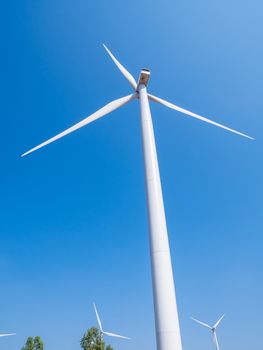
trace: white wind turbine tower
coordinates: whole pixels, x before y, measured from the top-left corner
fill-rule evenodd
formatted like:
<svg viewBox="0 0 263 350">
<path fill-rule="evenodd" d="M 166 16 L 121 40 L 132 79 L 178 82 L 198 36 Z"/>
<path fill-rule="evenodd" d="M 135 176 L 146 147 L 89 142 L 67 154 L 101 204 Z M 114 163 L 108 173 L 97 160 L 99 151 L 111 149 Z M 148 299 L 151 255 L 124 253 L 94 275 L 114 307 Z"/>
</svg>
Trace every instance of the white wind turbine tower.
<svg viewBox="0 0 263 350">
<path fill-rule="evenodd" d="M 113 333 L 107 332 L 103 330 L 101 321 L 99 317 L 97 309 L 95 303 L 93 303 L 94 308 L 96 316 L 99 326 L 100 330 L 103 335 L 107 335 L 111 337 L 115 337 L 124 339 L 128 339 L 130 340 L 131 338 L 124 336 Z"/>
<path fill-rule="evenodd" d="M 150 109 L 149 104 L 149 100 L 160 103 L 170 108 L 189 116 L 211 124 L 242 136 L 253 139 L 249 136 L 189 111 L 155 96 L 147 93 L 147 86 L 150 75 L 149 69 L 142 69 L 137 84 L 134 78 L 120 63 L 113 55 L 105 45 L 103 45 L 112 59 L 121 72 L 128 81 L 133 89 L 133 93 L 127 96 L 118 99 L 109 103 L 97 111 L 73 126 L 26 152 L 21 156 L 24 156 L 52 142 L 57 140 L 70 133 L 106 115 L 134 99 L 139 99 L 140 103 L 142 135 L 147 196 L 149 227 L 149 233 L 153 288 L 157 350 L 181 350 L 182 348 L 175 292 L 167 230 L 160 177 L 156 149 L 154 133 Z"/>
<path fill-rule="evenodd" d="M 224 315 L 213 325 L 215 326 L 211 326 L 194 318 L 191 319 L 198 323 L 208 328 L 212 331 L 212 337 L 216 347 L 216 350 L 219 350 L 219 346 L 216 333 L 216 330 L 218 326 L 222 319 L 223 319 Z"/>
</svg>

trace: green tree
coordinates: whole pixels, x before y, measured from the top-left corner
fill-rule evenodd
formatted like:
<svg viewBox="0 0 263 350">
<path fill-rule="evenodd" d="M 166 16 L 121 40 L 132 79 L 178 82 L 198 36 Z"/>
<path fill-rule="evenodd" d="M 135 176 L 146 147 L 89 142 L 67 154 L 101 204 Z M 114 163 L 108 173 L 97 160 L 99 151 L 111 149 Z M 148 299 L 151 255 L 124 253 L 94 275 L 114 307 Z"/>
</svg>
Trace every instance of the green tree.
<svg viewBox="0 0 263 350">
<path fill-rule="evenodd" d="M 43 350 L 44 347 L 43 342 L 39 336 L 37 336 L 34 338 L 30 336 L 29 338 L 28 336 L 25 346 L 20 350 Z"/>
<path fill-rule="evenodd" d="M 109 345 L 106 346 L 104 340 L 103 341 L 103 336 L 100 330 L 99 330 L 95 327 L 91 327 L 91 328 L 87 330 L 80 342 L 81 348 L 84 350 L 113 350 L 113 348 Z"/>
<path fill-rule="evenodd" d="M 106 348 L 106 350 L 113 350 L 113 347 L 111 345 L 107 345 Z"/>
<path fill-rule="evenodd" d="M 28 337 L 25 345 L 21 350 L 34 350 L 34 341 L 33 337 Z"/>
<path fill-rule="evenodd" d="M 42 339 L 41 340 L 40 336 L 36 336 L 34 339 L 34 350 L 43 350 L 44 346 Z"/>
</svg>

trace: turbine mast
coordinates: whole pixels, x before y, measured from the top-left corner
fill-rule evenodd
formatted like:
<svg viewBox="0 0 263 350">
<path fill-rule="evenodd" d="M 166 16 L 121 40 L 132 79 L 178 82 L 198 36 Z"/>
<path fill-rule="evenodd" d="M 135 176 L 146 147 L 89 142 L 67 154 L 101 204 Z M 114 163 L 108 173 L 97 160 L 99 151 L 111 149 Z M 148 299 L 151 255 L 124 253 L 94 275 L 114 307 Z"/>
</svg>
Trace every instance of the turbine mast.
<svg viewBox="0 0 263 350">
<path fill-rule="evenodd" d="M 158 163 L 153 126 L 146 86 L 140 79 L 138 88 L 140 103 L 143 150 L 144 155 L 145 177 L 148 209 L 149 231 L 150 248 L 154 301 L 155 321 L 157 348 L 159 350 L 182 350 L 181 340 L 178 316 L 175 292 L 172 268 L 169 245 L 166 222 Z"/>
<path fill-rule="evenodd" d="M 214 330 L 212 331 L 213 335 L 213 339 L 216 347 L 216 350 L 220 350 L 219 347 L 218 341 L 216 333 L 216 330 Z"/>
</svg>

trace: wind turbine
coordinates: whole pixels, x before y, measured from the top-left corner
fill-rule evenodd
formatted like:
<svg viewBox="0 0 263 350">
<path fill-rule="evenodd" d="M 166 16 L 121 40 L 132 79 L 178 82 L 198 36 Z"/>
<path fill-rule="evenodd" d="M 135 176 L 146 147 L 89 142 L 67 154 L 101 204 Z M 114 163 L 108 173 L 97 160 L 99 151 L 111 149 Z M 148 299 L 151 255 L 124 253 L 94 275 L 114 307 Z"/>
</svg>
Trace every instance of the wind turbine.
<svg viewBox="0 0 263 350">
<path fill-rule="evenodd" d="M 124 339 L 128 339 L 130 340 L 131 338 L 124 336 L 108 332 L 104 331 L 102 327 L 101 321 L 99 317 L 97 309 L 95 303 L 93 303 L 94 308 L 96 316 L 99 326 L 100 330 L 103 335 L 107 335 L 113 337 L 121 338 Z"/>
<path fill-rule="evenodd" d="M 198 323 L 208 328 L 212 331 L 212 337 L 215 344 L 217 350 L 219 350 L 219 346 L 216 333 L 216 330 L 218 326 L 222 319 L 223 319 L 224 315 L 213 325 L 215 326 L 209 326 L 209 325 L 198 320 L 194 318 L 191 319 Z"/>
<path fill-rule="evenodd" d="M 137 84 L 134 78 L 120 63 L 104 44 L 104 47 L 118 68 L 131 85 L 133 93 L 127 96 L 120 98 L 109 103 L 88 117 L 64 131 L 26 152 L 21 156 L 24 156 L 57 140 L 102 117 L 131 101 L 135 99 L 139 99 L 140 103 L 142 136 L 143 146 L 148 212 L 150 249 L 155 316 L 155 322 L 157 345 L 157 350 L 181 350 L 182 348 L 177 308 L 169 245 L 159 170 L 154 133 L 149 103 L 149 100 L 160 103 L 168 107 L 184 114 L 232 132 L 250 139 L 254 139 L 247 135 L 189 111 L 153 95 L 147 93 L 147 86 L 150 75 L 149 69 L 142 69 Z"/>
</svg>

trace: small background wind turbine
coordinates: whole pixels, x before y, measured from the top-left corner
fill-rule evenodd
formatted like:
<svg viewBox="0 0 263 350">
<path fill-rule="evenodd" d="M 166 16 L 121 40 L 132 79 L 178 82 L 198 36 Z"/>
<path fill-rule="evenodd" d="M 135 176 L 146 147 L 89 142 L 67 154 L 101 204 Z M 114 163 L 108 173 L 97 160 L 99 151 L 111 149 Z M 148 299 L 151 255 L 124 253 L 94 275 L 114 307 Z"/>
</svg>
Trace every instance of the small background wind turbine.
<svg viewBox="0 0 263 350">
<path fill-rule="evenodd" d="M 192 318 L 192 320 L 206 327 L 207 328 L 209 328 L 212 332 L 212 337 L 215 344 L 217 350 L 219 350 L 219 346 L 216 333 L 216 330 L 218 326 L 222 319 L 223 319 L 224 315 L 213 325 L 215 326 L 211 326 L 194 318 Z"/>
<path fill-rule="evenodd" d="M 95 303 L 93 303 L 94 308 L 96 316 L 99 326 L 100 330 L 102 334 L 103 335 L 107 335 L 113 337 L 121 338 L 124 339 L 128 339 L 130 340 L 131 338 L 124 336 L 113 333 L 107 332 L 103 330 L 101 321 L 99 317 L 97 309 Z"/>
</svg>

